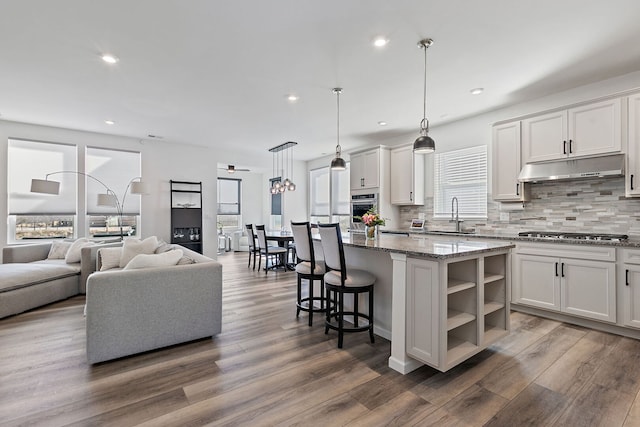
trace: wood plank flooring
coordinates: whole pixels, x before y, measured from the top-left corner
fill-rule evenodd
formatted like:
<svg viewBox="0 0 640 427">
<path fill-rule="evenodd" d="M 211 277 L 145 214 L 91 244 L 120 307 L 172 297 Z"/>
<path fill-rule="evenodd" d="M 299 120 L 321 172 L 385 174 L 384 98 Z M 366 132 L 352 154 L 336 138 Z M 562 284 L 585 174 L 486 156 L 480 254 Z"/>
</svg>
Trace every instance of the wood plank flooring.
<svg viewBox="0 0 640 427">
<path fill-rule="evenodd" d="M 85 360 L 84 297 L 76 297 L 0 321 L 0 425 L 83 426 L 180 426 L 219 425 L 223 426 L 324 425 L 375 426 L 384 425 L 463 426 L 640 426 L 640 342 L 634 340 L 519 313 L 512 313 L 512 333 L 494 346 L 444 374 L 424 366 L 406 377 L 387 367 L 391 343 L 379 337 L 370 345 L 367 333 L 346 335 L 343 350 L 337 349 L 337 336 L 333 331 L 326 335 L 318 314 L 312 328 L 308 327 L 306 312 L 295 318 L 295 274 L 291 272 L 256 272 L 246 268 L 246 253 L 220 255 L 224 276 L 222 333 L 215 337 L 91 366 Z"/>
</svg>

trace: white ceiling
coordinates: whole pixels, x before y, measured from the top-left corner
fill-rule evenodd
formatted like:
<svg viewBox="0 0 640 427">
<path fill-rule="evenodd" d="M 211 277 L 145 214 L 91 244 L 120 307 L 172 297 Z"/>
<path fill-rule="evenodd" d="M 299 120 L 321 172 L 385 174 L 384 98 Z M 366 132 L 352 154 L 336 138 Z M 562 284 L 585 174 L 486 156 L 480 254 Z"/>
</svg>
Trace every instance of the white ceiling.
<svg viewBox="0 0 640 427">
<path fill-rule="evenodd" d="M 100 2 L 83 0 L 0 0 L 0 119 L 149 139 L 148 134 L 161 136 L 165 141 L 232 148 L 238 157 L 219 161 L 240 164 L 242 157 L 264 152 L 263 162 L 272 163 L 268 148 L 290 140 L 298 142 L 295 159 L 310 159 L 334 151 L 336 142 L 336 100 L 331 88 L 341 85 L 341 145 L 347 150 L 406 133 L 417 135 L 422 112 L 423 52 L 416 47 L 419 40 L 429 36 L 436 41 L 428 51 L 428 118 L 435 125 L 640 69 L 640 2 L 636 0 L 321 0 L 189 0 L 113 0 Z M 99 58 L 104 51 L 117 55 L 121 61 L 110 67 Z M 372 40 L 382 34 L 391 41 L 383 50 L 372 47 Z M 485 87 L 485 93 L 474 97 L 468 92 L 474 87 Z M 285 97 L 294 92 L 301 99 L 292 105 Z M 383 128 L 376 123 L 383 120 L 390 124 Z M 104 123 L 107 118 L 117 122 L 111 126 Z"/>
</svg>

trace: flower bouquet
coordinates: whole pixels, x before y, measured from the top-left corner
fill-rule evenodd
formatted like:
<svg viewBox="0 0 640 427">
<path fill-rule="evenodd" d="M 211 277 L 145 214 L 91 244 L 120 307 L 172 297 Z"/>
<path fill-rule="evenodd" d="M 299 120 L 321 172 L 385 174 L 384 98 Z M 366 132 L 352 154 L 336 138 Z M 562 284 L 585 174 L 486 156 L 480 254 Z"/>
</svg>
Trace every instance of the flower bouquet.
<svg viewBox="0 0 640 427">
<path fill-rule="evenodd" d="M 355 217 L 363 222 L 365 226 L 365 232 L 367 239 L 375 239 L 377 235 L 377 225 L 385 225 L 385 219 L 380 216 L 376 211 L 376 206 L 368 210 L 365 214 L 360 217 Z"/>
</svg>

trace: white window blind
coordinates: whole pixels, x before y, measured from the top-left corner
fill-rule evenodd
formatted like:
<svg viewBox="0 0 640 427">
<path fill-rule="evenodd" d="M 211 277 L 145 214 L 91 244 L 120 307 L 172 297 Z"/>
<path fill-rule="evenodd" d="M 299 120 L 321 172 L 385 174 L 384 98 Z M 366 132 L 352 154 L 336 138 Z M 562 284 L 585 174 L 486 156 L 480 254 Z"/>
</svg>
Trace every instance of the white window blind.
<svg viewBox="0 0 640 427">
<path fill-rule="evenodd" d="M 487 149 L 485 145 L 435 154 L 434 161 L 435 186 L 434 193 L 434 218 L 451 218 L 452 197 L 457 197 L 459 206 L 459 216 L 466 218 L 487 218 Z"/>
<path fill-rule="evenodd" d="M 60 182 L 60 193 L 57 195 L 30 193 L 31 179 L 44 179 L 47 174 L 60 171 L 75 171 L 77 162 L 76 146 L 54 143 L 9 139 L 8 144 L 8 199 L 10 215 L 39 215 L 43 214 L 76 215 L 77 174 L 73 173 L 54 174 L 48 178 Z"/>
<path fill-rule="evenodd" d="M 139 152 L 87 147 L 85 159 L 85 172 L 101 181 L 105 186 L 114 191 L 119 201 L 123 206 L 123 215 L 140 215 L 140 195 L 130 194 L 130 189 L 126 191 L 131 180 L 141 176 L 141 156 Z M 106 193 L 105 187 L 93 179 L 86 177 L 86 202 L 88 215 L 117 215 L 117 208 L 108 206 L 98 206 L 97 202 L 98 194 Z"/>
<path fill-rule="evenodd" d="M 332 215 L 350 215 L 350 172 L 349 167 L 351 163 L 347 162 L 347 168 L 342 171 L 331 171 L 331 211 Z"/>
<path fill-rule="evenodd" d="M 310 210 L 311 216 L 330 216 L 330 208 L 329 199 L 330 191 L 329 183 L 330 171 L 329 167 L 324 167 L 322 168 L 316 169 L 309 171 L 310 195 L 311 208 Z"/>
<path fill-rule="evenodd" d="M 218 178 L 217 182 L 218 186 L 217 193 L 218 191 L 218 200 L 217 215 L 241 215 L 240 205 L 241 179 Z"/>
</svg>

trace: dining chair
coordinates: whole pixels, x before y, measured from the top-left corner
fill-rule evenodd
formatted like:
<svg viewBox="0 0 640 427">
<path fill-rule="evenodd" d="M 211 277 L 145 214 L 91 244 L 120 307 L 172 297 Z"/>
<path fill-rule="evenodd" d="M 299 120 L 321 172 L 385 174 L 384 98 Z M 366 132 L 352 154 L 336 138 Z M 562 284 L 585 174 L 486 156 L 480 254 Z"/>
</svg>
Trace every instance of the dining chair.
<svg viewBox="0 0 640 427">
<path fill-rule="evenodd" d="M 332 306 L 327 305 L 325 327 L 325 335 L 331 329 L 338 331 L 338 348 L 342 348 L 344 333 L 369 331 L 370 341 L 374 343 L 373 327 L 374 323 L 374 284 L 377 278 L 369 272 L 346 266 L 340 223 L 319 224 L 319 231 L 324 255 L 326 272 L 324 276 L 325 287 L 327 292 L 326 299 L 336 301 Z M 359 307 L 359 297 L 362 293 L 368 295 L 368 313 L 360 312 Z M 353 309 L 344 309 L 344 294 L 351 294 L 353 298 Z M 351 327 L 345 325 L 345 316 L 351 316 L 353 320 Z M 366 325 L 360 326 L 360 318 L 367 319 Z"/>
<path fill-rule="evenodd" d="M 272 246 L 268 245 L 267 240 L 266 233 L 264 225 L 255 225 L 258 240 L 259 250 L 258 270 L 260 270 L 263 255 L 265 259 L 265 274 L 271 269 L 281 266 L 286 268 L 286 264 L 284 258 L 288 252 L 287 248 L 278 246 Z M 269 263 L 271 257 L 271 267 Z M 279 262 L 274 262 L 276 258 Z"/>
<path fill-rule="evenodd" d="M 295 268 L 297 275 L 297 282 L 296 317 L 299 317 L 300 311 L 305 311 L 309 313 L 308 325 L 312 326 L 314 312 L 319 312 L 326 313 L 328 302 L 325 297 L 324 278 L 325 270 L 323 261 L 316 261 L 314 248 L 311 233 L 310 222 L 295 222 L 291 221 L 291 229 L 295 243 L 297 262 Z M 302 280 L 306 280 L 308 284 L 308 297 L 302 297 Z M 320 281 L 320 297 L 314 296 L 314 281 Z M 314 306 L 317 300 L 319 303 L 319 307 Z"/>
<path fill-rule="evenodd" d="M 259 248 L 256 241 L 256 238 L 254 233 L 252 224 L 246 224 L 245 227 L 246 227 L 249 246 L 249 254 L 248 269 L 251 265 L 251 259 L 253 255 L 253 268 L 255 271 L 256 261 L 256 255 L 260 256 L 259 252 Z"/>
</svg>

